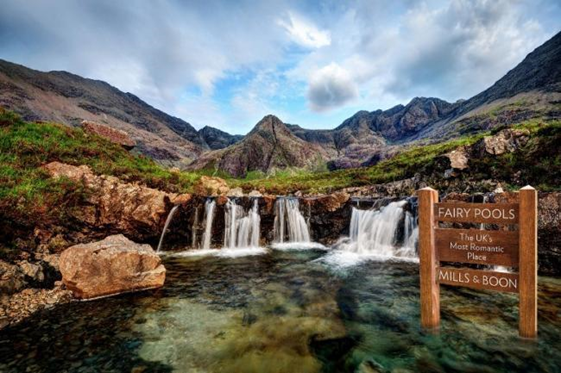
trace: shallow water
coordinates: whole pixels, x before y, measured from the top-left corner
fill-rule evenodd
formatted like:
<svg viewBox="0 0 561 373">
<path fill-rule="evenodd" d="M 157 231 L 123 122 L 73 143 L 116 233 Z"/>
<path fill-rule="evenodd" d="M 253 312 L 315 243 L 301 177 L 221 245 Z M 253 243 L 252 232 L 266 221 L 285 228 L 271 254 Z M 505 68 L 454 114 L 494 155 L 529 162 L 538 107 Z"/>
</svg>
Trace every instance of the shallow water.
<svg viewBox="0 0 561 373">
<path fill-rule="evenodd" d="M 162 289 L 87 302 L 67 304 L 39 313 L 23 323 L 0 332 L 0 371 L 7 372 L 314 372 L 561 372 L 561 283 L 560 279 L 540 278 L 539 323 L 540 340 L 536 343 L 519 340 L 517 336 L 517 299 L 515 295 L 442 286 L 442 325 L 440 335 L 422 333 L 419 327 L 418 267 L 416 263 L 371 261 L 361 261 L 354 265 L 336 266 L 330 252 L 312 249 L 292 251 L 270 250 L 263 254 L 240 257 L 198 256 L 165 256 L 164 261 L 168 270 L 166 285 Z"/>
</svg>

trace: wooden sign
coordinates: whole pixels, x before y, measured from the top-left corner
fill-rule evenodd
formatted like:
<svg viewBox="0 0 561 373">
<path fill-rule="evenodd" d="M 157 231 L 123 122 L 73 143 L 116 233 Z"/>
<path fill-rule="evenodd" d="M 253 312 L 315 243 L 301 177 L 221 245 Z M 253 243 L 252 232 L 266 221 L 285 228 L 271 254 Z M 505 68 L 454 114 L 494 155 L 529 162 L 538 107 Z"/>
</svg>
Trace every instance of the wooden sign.
<svg viewBox="0 0 561 373">
<path fill-rule="evenodd" d="M 491 271 L 486 271 L 454 268 L 450 267 L 440 267 L 438 270 L 438 283 L 443 284 L 467 287 L 477 289 L 493 290 L 505 292 L 518 292 L 518 284 L 519 274 Z"/>
<path fill-rule="evenodd" d="M 435 211 L 435 217 L 437 221 L 460 222 L 485 223 L 493 224 L 494 223 L 501 224 L 517 224 L 519 217 L 519 208 L 518 204 L 496 204 L 474 203 L 435 203 L 434 207 Z"/>
<path fill-rule="evenodd" d="M 519 259 L 518 250 L 519 252 L 518 237 L 519 235 L 517 231 L 494 231 L 471 229 L 447 229 L 435 228 L 435 237 L 437 254 L 439 261 L 450 262 L 479 264 L 496 265 L 511 267 L 518 267 Z"/>
<path fill-rule="evenodd" d="M 478 203 L 438 203 L 438 192 L 430 188 L 425 188 L 418 191 L 419 205 L 419 247 L 420 269 L 421 323 L 424 328 L 435 329 L 440 326 L 440 284 L 469 287 L 479 289 L 519 293 L 520 303 L 519 335 L 525 338 L 537 338 L 537 191 L 528 185 L 519 191 L 519 203 L 484 204 Z M 439 228 L 438 222 L 498 224 L 504 227 L 518 226 L 518 230 L 494 230 Z M 440 262 L 448 262 L 518 267 L 518 273 L 503 272 L 441 266 Z"/>
</svg>

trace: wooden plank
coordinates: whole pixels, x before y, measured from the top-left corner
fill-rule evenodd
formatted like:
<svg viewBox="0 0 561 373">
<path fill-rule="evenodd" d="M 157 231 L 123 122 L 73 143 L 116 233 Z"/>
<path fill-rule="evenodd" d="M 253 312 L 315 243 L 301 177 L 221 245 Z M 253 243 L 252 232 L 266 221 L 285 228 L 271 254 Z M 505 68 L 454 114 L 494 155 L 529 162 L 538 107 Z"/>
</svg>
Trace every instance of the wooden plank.
<svg viewBox="0 0 561 373">
<path fill-rule="evenodd" d="M 533 188 L 528 186 L 521 189 L 519 193 L 520 201 L 520 224 L 519 228 L 520 240 L 520 261 L 519 268 L 520 274 L 519 333 L 521 337 L 528 338 L 537 338 L 537 234 L 537 191 Z"/>
<path fill-rule="evenodd" d="M 438 200 L 438 192 L 431 188 L 425 188 L 418 191 L 419 231 L 420 280 L 421 306 L 421 327 L 428 329 L 435 329 L 439 327 L 440 323 L 440 292 L 438 283 L 436 279 L 437 261 L 436 257 L 434 228 L 435 224 L 434 213 L 434 205 Z"/>
<path fill-rule="evenodd" d="M 519 204 L 503 203 L 468 203 L 460 202 L 456 203 L 450 202 L 444 203 L 436 203 L 434 207 L 434 212 L 436 220 L 441 221 L 456 222 L 460 222 L 508 224 L 517 224 L 519 220 Z"/>
<path fill-rule="evenodd" d="M 442 284 L 467 287 L 477 289 L 492 290 L 504 292 L 519 292 L 519 274 L 513 273 L 490 271 L 475 270 L 462 268 L 440 267 L 438 270 L 438 274 L 437 281 Z"/>
<path fill-rule="evenodd" d="M 446 229 L 436 228 L 435 231 L 437 255 L 439 261 L 452 262 L 518 267 L 519 263 L 519 244 L 518 246 L 519 235 L 519 231 L 496 231 L 472 229 Z"/>
</svg>

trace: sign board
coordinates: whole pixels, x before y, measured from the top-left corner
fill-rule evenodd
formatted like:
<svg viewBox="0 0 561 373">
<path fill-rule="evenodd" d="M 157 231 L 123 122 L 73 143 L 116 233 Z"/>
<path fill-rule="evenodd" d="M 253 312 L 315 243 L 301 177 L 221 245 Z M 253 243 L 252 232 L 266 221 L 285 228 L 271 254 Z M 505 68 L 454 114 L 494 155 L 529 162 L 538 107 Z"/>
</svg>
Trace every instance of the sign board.
<svg viewBox="0 0 561 373">
<path fill-rule="evenodd" d="M 519 335 L 525 338 L 537 338 L 537 190 L 528 186 L 519 191 L 519 203 L 488 203 L 438 202 L 438 192 L 430 188 L 425 188 L 418 191 L 419 203 L 419 242 L 421 305 L 421 325 L 429 329 L 437 328 L 440 323 L 440 284 L 487 290 L 519 293 Z M 504 272 L 442 266 L 441 262 L 495 266 L 518 267 L 518 273 Z M 495 224 L 500 230 L 440 228 L 438 222 Z M 515 225 L 518 229 L 512 230 Z"/>
<path fill-rule="evenodd" d="M 495 231 L 472 229 L 447 229 L 435 228 L 435 237 L 437 254 L 439 261 L 450 262 L 505 266 L 510 267 L 518 267 L 519 260 L 518 233 L 517 231 Z"/>
<path fill-rule="evenodd" d="M 438 267 L 438 283 L 443 284 L 461 286 L 477 289 L 493 290 L 505 292 L 518 292 L 518 282 L 519 278 L 518 274 L 492 271 L 486 271 L 454 268 L 450 267 Z"/>
</svg>

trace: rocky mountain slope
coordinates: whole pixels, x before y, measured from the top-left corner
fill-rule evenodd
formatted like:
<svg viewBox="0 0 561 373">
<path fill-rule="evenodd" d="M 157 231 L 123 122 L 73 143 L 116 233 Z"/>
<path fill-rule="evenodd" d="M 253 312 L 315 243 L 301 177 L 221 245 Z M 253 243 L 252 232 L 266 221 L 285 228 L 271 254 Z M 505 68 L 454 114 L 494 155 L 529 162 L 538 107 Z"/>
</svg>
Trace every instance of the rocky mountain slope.
<svg viewBox="0 0 561 373">
<path fill-rule="evenodd" d="M 234 144 L 240 141 L 245 136 L 241 135 L 232 135 L 219 129 L 208 126 L 206 126 L 199 130 L 200 137 L 201 136 L 211 150 L 216 150 L 224 148 Z"/>
<path fill-rule="evenodd" d="M 245 177 L 249 171 L 258 171 L 267 172 L 288 167 L 305 168 L 311 169 L 322 164 L 329 158 L 327 153 L 321 146 L 307 142 L 294 135 L 286 125 L 276 117 L 272 115 L 267 115 L 241 141 L 224 149 L 208 152 L 199 157 L 189 168 L 194 170 L 203 169 L 215 169 L 224 171 L 236 177 Z"/>
<path fill-rule="evenodd" d="M 30 69 L 23 66 L 0 60 L 0 106 L 14 111 L 31 121 L 51 121 L 76 126 L 83 120 L 98 122 L 125 131 L 137 142 L 139 151 L 163 163 L 178 166 L 187 164 L 209 148 L 202 136 L 188 123 L 154 108 L 130 93 L 125 93 L 102 81 L 87 79 L 64 71 L 42 72 Z"/>
</svg>

